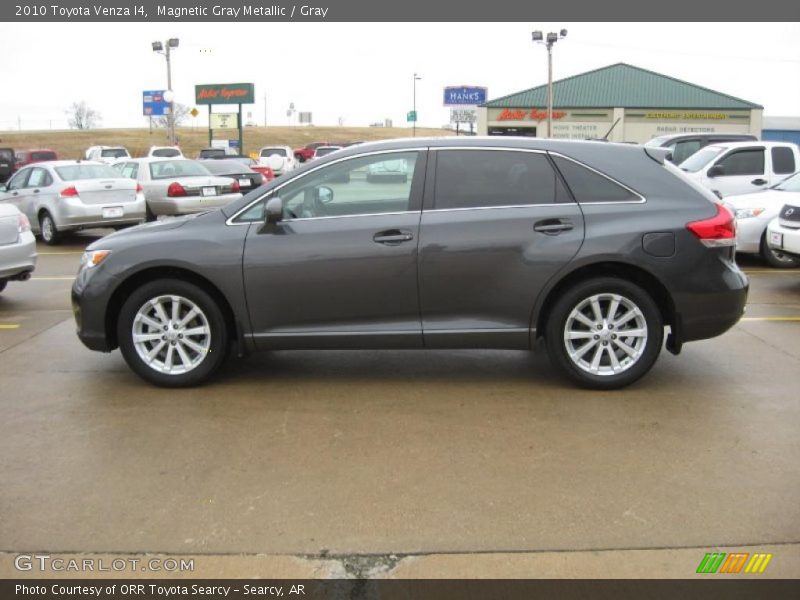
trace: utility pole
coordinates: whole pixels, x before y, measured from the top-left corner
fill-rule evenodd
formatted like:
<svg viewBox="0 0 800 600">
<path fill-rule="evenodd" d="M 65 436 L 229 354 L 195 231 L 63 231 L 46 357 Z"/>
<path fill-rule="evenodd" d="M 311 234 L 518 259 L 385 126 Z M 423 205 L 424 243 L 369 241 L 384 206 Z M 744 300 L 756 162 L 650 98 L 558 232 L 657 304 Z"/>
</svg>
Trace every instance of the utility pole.
<svg viewBox="0 0 800 600">
<path fill-rule="evenodd" d="M 532 31 L 532 39 L 534 43 L 542 43 L 546 45 L 548 56 L 548 79 L 547 102 L 547 138 L 552 137 L 553 94 L 552 47 L 557 41 L 566 37 L 567 33 L 567 29 L 561 29 L 559 33 L 551 32 L 545 38 L 542 31 Z"/>
</svg>

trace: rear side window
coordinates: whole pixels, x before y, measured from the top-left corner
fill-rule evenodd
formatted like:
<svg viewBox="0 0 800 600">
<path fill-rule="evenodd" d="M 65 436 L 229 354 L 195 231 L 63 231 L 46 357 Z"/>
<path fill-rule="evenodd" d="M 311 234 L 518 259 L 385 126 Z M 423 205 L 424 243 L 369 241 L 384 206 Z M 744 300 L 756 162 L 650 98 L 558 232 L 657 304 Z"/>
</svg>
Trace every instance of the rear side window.
<svg viewBox="0 0 800 600">
<path fill-rule="evenodd" d="M 443 150 L 437 152 L 435 195 L 435 209 L 447 209 L 533 205 L 572 201 L 545 154 L 515 151 L 471 150 Z"/>
<path fill-rule="evenodd" d="M 789 148 L 783 147 L 775 147 L 771 149 L 771 154 L 774 174 L 789 174 L 794 173 L 796 169 L 795 164 L 794 152 Z"/>
<path fill-rule="evenodd" d="M 760 175 L 764 174 L 765 160 L 765 153 L 763 148 L 754 148 L 742 150 L 732 152 L 717 162 L 716 164 L 724 168 L 723 176 L 748 175 Z"/>
<path fill-rule="evenodd" d="M 33 188 L 45 187 L 52 184 L 52 178 L 46 170 L 39 168 L 37 168 L 32 170 L 29 178 L 26 187 Z"/>
<path fill-rule="evenodd" d="M 603 202 L 624 202 L 638 201 L 642 199 L 632 192 L 604 176 L 568 159 L 557 156 L 553 156 L 554 161 L 564 178 L 575 199 L 580 203 Z"/>
</svg>

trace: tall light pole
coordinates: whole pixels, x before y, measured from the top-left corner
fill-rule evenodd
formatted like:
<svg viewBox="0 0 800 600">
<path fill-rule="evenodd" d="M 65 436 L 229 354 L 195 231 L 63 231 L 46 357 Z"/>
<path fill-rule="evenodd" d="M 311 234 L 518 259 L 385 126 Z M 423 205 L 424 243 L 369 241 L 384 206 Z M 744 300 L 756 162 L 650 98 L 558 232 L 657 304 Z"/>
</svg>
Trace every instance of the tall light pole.
<svg viewBox="0 0 800 600">
<path fill-rule="evenodd" d="M 416 82 L 422 79 L 416 72 L 413 75 L 413 108 L 412 108 L 414 120 L 412 122 L 413 133 L 412 136 L 415 137 L 416 133 L 416 122 L 417 118 L 416 109 Z"/>
<path fill-rule="evenodd" d="M 167 116 L 169 143 L 176 146 L 175 122 L 174 113 L 174 93 L 172 89 L 171 72 L 171 49 L 179 47 L 179 38 L 170 38 L 164 43 L 158 41 L 152 42 L 152 51 L 163 54 L 166 58 L 167 74 L 167 90 L 165 93 L 165 99 L 169 104 L 169 112 Z"/>
<path fill-rule="evenodd" d="M 552 32 L 548 33 L 545 38 L 542 31 L 538 30 L 532 32 L 532 39 L 534 43 L 541 43 L 545 44 L 548 52 L 548 85 L 547 118 L 547 136 L 549 139 L 552 135 L 553 92 L 552 59 L 552 47 L 558 40 L 567 36 L 567 29 L 561 29 L 559 33 Z"/>
</svg>

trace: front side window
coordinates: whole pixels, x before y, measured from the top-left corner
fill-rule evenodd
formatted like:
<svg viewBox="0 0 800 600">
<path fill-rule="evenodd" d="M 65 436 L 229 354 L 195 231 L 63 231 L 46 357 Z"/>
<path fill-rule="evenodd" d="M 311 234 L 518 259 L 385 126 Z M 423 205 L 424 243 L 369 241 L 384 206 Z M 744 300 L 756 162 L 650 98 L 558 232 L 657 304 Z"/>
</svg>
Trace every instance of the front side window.
<svg viewBox="0 0 800 600">
<path fill-rule="evenodd" d="M 750 149 L 742 150 L 732 152 L 718 161 L 716 165 L 723 167 L 723 176 L 754 175 L 764 175 L 765 155 L 763 148 Z"/>
<path fill-rule="evenodd" d="M 7 188 L 9 190 L 17 190 L 23 188 L 28 177 L 31 171 L 30 169 L 25 169 L 18 172 L 8 181 Z"/>
<path fill-rule="evenodd" d="M 442 150 L 437 152 L 435 195 L 434 209 L 444 209 L 519 206 L 554 203 L 569 200 L 568 195 L 547 157 L 544 153 L 498 150 Z"/>
<path fill-rule="evenodd" d="M 381 214 L 408 211 L 410 206 L 412 184 L 418 163 L 419 152 L 409 151 L 359 157 L 328 165 L 290 182 L 276 192 L 283 200 L 284 219 L 292 219 Z M 264 200 L 242 214 L 237 220 L 238 222 L 263 220 Z"/>
</svg>

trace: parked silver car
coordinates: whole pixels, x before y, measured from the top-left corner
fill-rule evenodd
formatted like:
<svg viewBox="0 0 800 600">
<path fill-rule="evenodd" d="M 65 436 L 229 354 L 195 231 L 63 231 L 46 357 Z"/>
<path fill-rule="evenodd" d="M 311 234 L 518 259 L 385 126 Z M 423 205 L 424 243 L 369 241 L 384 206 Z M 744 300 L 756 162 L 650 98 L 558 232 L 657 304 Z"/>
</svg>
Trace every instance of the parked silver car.
<svg viewBox="0 0 800 600">
<path fill-rule="evenodd" d="M 39 233 L 46 244 L 56 244 L 62 232 L 93 227 L 120 227 L 140 223 L 145 217 L 145 200 L 141 188 L 134 182 L 123 177 L 111 167 L 101 163 L 81 161 L 53 161 L 32 164 L 21 169 L 4 185 L 0 186 L 0 202 L 6 202 L 14 205 L 27 216 L 35 233 Z"/>
<path fill-rule="evenodd" d="M 179 215 L 203 212 L 210 209 L 222 207 L 242 197 L 238 181 L 229 177 L 213 176 L 202 163 L 188 159 L 154 158 L 142 158 L 120 161 L 113 166 L 122 176 L 135 179 L 144 190 L 146 205 L 147 220 L 152 221 L 160 215 Z"/>
<path fill-rule="evenodd" d="M 24 281 L 28 279 L 36 264 L 37 256 L 35 238 L 31 230 L 30 223 L 26 216 L 11 204 L 0 204 L 0 293 L 4 290 L 8 281 Z"/>
</svg>

